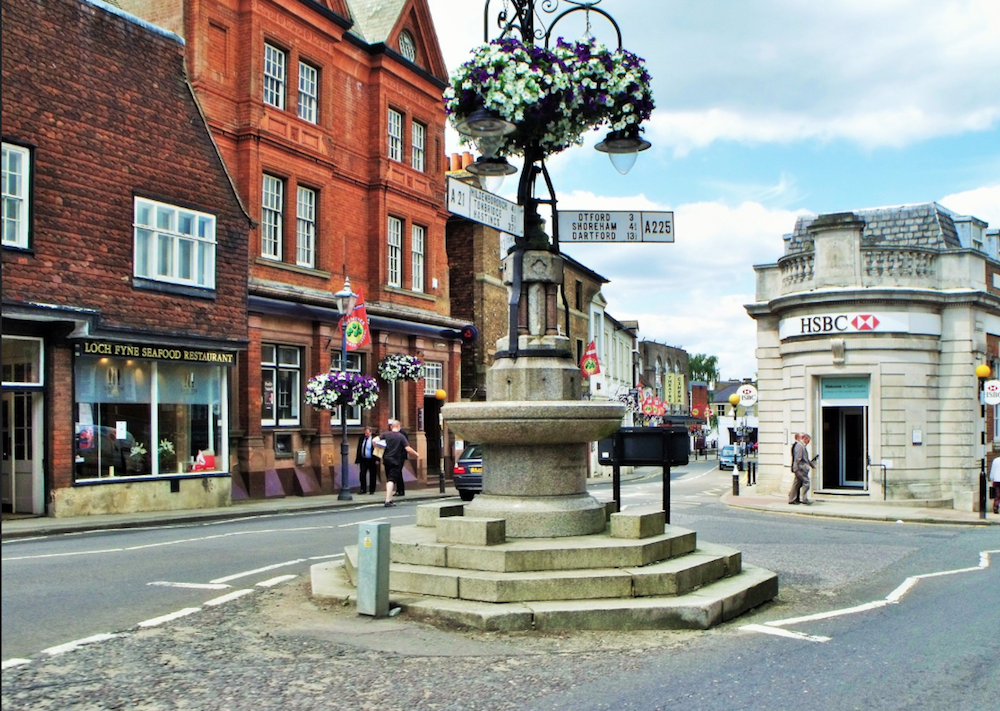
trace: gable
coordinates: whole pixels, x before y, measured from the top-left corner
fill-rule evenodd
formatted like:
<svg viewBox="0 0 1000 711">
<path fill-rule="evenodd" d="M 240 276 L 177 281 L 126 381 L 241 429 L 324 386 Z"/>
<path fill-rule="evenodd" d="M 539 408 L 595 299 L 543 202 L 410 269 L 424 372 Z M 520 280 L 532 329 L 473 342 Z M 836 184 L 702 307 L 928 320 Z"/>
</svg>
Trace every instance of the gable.
<svg viewBox="0 0 1000 711">
<path fill-rule="evenodd" d="M 350 17 L 356 23 L 350 31 L 371 45 L 383 44 L 397 54 L 403 56 L 400 45 L 400 38 L 405 35 L 411 38 L 415 55 L 413 63 L 436 78 L 446 82 L 448 74 L 429 8 L 426 0 L 344 0 L 350 10 Z"/>
</svg>

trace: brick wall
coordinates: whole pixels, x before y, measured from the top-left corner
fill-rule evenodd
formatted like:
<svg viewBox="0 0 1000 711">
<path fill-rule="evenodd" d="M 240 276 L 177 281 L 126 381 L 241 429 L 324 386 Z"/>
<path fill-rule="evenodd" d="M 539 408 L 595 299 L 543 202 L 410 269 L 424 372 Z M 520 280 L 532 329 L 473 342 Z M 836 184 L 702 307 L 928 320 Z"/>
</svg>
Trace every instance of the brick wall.
<svg viewBox="0 0 1000 711">
<path fill-rule="evenodd" d="M 245 336 L 247 224 L 184 78 L 183 47 L 174 40 L 131 21 L 75 0 L 45 2 L 4 2 L 3 83 L 3 138 L 34 146 L 32 246 L 27 252 L 3 251 L 4 301 L 45 303 L 100 311 L 102 328 L 152 334 L 194 336 L 241 341 Z M 133 283 L 133 196 L 138 194 L 217 215 L 216 289 L 203 298 L 138 288 Z"/>
</svg>

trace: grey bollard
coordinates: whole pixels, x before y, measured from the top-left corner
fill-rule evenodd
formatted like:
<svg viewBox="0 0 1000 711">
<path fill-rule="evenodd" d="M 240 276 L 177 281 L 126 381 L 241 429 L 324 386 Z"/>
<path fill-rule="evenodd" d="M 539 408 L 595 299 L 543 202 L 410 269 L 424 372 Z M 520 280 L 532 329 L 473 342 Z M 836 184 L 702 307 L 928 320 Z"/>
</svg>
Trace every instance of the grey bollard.
<svg viewBox="0 0 1000 711">
<path fill-rule="evenodd" d="M 388 617 L 389 608 L 390 524 L 385 522 L 373 523 L 366 522 L 358 525 L 357 586 L 357 614 L 379 617 Z"/>
</svg>

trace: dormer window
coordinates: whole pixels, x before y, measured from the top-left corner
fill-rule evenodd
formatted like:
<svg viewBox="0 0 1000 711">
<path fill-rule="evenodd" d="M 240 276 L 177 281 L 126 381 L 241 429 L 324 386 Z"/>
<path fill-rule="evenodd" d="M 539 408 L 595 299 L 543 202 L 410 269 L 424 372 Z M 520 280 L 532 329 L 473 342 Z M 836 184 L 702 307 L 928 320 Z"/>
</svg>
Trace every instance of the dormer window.
<svg viewBox="0 0 1000 711">
<path fill-rule="evenodd" d="M 411 62 L 415 62 L 416 58 L 416 51 L 413 37 L 408 31 L 404 30 L 399 34 L 398 45 L 400 54 Z"/>
</svg>

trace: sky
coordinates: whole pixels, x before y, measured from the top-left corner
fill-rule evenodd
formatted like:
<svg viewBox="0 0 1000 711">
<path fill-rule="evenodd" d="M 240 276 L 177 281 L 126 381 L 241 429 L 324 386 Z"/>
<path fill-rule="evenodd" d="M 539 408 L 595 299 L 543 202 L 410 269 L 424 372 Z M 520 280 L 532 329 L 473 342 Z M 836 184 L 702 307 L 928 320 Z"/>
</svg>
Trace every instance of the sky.
<svg viewBox="0 0 1000 711">
<path fill-rule="evenodd" d="M 605 155 L 591 149 L 603 133 L 546 160 L 561 209 L 674 211 L 675 243 L 566 245 L 563 251 L 609 280 L 602 290 L 613 318 L 639 321 L 641 338 L 717 357 L 723 379 L 755 377 L 756 326 L 743 307 L 755 301 L 755 264 L 773 264 L 784 252 L 783 235 L 793 232 L 797 216 L 932 201 L 1000 228 L 1000 0 L 600 0 L 598 7 L 612 15 L 621 28 L 624 47 L 647 60 L 656 107 L 643 135 L 653 144 L 625 177 L 616 172 Z M 484 0 L 428 0 L 448 70 L 457 68 L 484 39 Z M 580 40 L 585 26 L 570 17 L 557 24 L 557 35 Z M 592 13 L 592 32 L 602 43 L 616 43 L 610 26 Z M 513 200 L 517 180 L 509 178 L 499 193 Z M 465 150 L 450 129 L 448 152 Z M 505 3 L 491 0 L 492 18 Z"/>
</svg>

